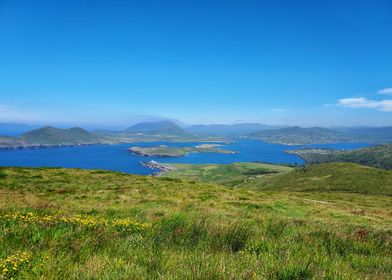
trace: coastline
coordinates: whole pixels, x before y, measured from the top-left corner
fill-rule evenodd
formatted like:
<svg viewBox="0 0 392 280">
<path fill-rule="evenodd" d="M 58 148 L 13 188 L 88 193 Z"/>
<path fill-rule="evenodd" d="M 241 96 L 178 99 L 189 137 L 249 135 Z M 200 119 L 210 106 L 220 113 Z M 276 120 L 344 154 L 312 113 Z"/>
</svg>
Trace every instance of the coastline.
<svg viewBox="0 0 392 280">
<path fill-rule="evenodd" d="M 138 162 L 143 166 L 156 171 L 152 173 L 151 176 L 160 176 L 164 173 L 175 170 L 176 168 L 170 165 L 157 162 L 157 161 L 152 160 L 147 162 L 146 161 L 142 161 Z"/>
</svg>

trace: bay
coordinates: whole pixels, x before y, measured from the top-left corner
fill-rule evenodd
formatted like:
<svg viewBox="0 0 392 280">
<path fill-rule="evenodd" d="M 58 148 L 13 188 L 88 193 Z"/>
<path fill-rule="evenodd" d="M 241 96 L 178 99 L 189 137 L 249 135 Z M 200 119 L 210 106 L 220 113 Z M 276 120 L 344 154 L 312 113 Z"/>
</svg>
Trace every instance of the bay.
<svg viewBox="0 0 392 280">
<path fill-rule="evenodd" d="M 349 150 L 369 146 L 368 144 L 358 143 L 347 143 L 331 144 L 296 146 L 289 146 L 277 144 L 266 143 L 261 141 L 251 140 L 241 140 L 222 146 L 222 148 L 239 152 L 235 154 L 203 153 L 192 153 L 184 157 L 173 158 L 145 157 L 134 155 L 126 149 L 132 146 L 155 146 L 159 145 L 176 146 L 194 146 L 205 143 L 195 142 L 178 143 L 176 142 L 151 142 L 133 143 L 113 145 L 94 145 L 67 147 L 45 148 L 14 150 L 0 150 L 0 166 L 48 167 L 56 167 L 109 170 L 144 175 L 152 174 L 154 171 L 141 165 L 139 161 L 148 161 L 153 160 L 164 163 L 183 163 L 202 164 L 211 163 L 224 164 L 236 162 L 266 162 L 278 164 L 304 164 L 303 160 L 297 156 L 283 153 L 286 150 L 306 147 L 329 148 L 342 149 Z"/>
</svg>

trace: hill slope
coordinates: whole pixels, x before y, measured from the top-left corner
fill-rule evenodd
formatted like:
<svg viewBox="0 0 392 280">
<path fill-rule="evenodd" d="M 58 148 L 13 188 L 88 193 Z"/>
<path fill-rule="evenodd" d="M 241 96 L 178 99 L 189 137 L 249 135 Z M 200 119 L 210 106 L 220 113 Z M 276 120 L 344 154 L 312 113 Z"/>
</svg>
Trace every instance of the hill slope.
<svg viewBox="0 0 392 280">
<path fill-rule="evenodd" d="M 292 170 L 291 167 L 269 164 L 250 162 L 236 162 L 238 163 L 226 164 L 163 164 L 174 168 L 167 172 L 163 172 L 160 176 L 171 178 L 178 178 L 202 182 L 215 183 L 231 187 L 236 187 L 243 186 L 247 187 L 252 184 L 253 180 L 259 176 L 264 176 L 268 174 L 274 174 L 284 172 L 288 172 Z"/>
<path fill-rule="evenodd" d="M 238 124 L 234 124 L 230 125 L 222 124 L 200 125 L 194 125 L 185 129 L 190 133 L 201 134 L 221 136 L 240 136 L 247 135 L 251 133 L 263 130 L 268 130 L 276 127 L 272 126 L 256 123 L 242 123 Z"/>
<path fill-rule="evenodd" d="M 270 130 L 261 131 L 250 134 L 249 137 L 254 139 L 258 139 L 262 140 L 266 142 L 282 144 L 291 145 L 316 144 L 343 142 L 348 141 L 350 138 L 343 134 L 329 129 L 319 127 L 305 128 L 295 126 L 293 127 Z"/>
<path fill-rule="evenodd" d="M 363 148 L 355 150 L 349 151 L 340 151 L 329 149 L 306 149 L 294 150 L 286 151 L 289 153 L 298 155 L 306 161 L 307 163 L 312 164 L 334 162 L 349 162 L 361 164 L 374 167 L 388 169 L 392 169 L 392 144 L 388 144 L 386 145 L 380 145 L 372 147 Z"/>
<path fill-rule="evenodd" d="M 353 140 L 354 139 L 360 140 L 360 142 L 374 143 L 391 143 L 392 141 L 392 127 L 349 127 L 347 128 L 341 128 L 335 129 L 335 130 L 350 136 Z"/>
<path fill-rule="evenodd" d="M 21 135 L 20 139 L 32 145 L 56 145 L 81 144 L 98 143 L 102 140 L 100 137 L 89 132 L 81 128 L 76 127 L 68 129 L 61 129 L 47 126 L 35 130 L 29 131 Z"/>
<path fill-rule="evenodd" d="M 3 278 L 12 279 L 243 279 L 390 279 L 392 265 L 390 244 L 392 240 L 391 197 L 348 193 L 289 192 L 285 191 L 263 192 L 241 188 L 232 189 L 214 184 L 194 183 L 177 179 L 145 177 L 96 170 L 58 169 L 0 168 L 0 267 Z"/>
<path fill-rule="evenodd" d="M 180 135 L 187 134 L 183 129 L 173 122 L 169 121 L 156 121 L 154 122 L 142 122 L 134 125 L 126 129 L 125 132 L 139 133 L 160 134 L 176 134 Z"/>
<path fill-rule="evenodd" d="M 328 163 L 322 164 L 311 165 L 304 168 L 300 168 L 290 172 L 271 177 L 262 184 L 264 190 L 310 191 L 315 192 L 346 192 L 368 194 L 382 194 L 392 196 L 392 171 L 374 168 L 351 163 Z"/>
</svg>

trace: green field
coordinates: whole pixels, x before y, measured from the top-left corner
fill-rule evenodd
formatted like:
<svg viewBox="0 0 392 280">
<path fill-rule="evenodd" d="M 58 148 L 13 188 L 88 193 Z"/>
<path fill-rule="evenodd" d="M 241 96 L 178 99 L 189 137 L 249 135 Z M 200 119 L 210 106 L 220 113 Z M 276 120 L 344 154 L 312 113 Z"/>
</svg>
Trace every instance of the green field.
<svg viewBox="0 0 392 280">
<path fill-rule="evenodd" d="M 281 167 L 284 172 L 266 175 L 270 184 L 265 191 L 258 186 L 251 188 L 252 183 L 234 188 L 219 185 L 215 183 L 203 183 L 171 178 L 145 177 L 97 170 L 5 168 L 0 168 L 0 272 L 3 278 L 28 279 L 238 279 L 390 279 L 392 275 L 392 202 L 390 182 L 379 176 L 374 188 L 381 188 L 373 194 L 354 193 L 328 188 L 319 180 L 310 180 L 319 191 L 300 189 L 297 184 L 292 191 L 289 186 L 277 186 L 288 182 L 278 177 L 302 178 L 302 172 Z M 247 170 L 261 182 L 264 175 L 255 174 L 254 168 L 244 168 L 239 163 L 235 169 Z M 347 177 L 353 187 L 368 178 Z M 330 165 L 329 171 L 334 172 L 343 167 Z"/>
<path fill-rule="evenodd" d="M 176 178 L 185 179 L 193 181 L 206 182 L 210 182 L 232 187 L 238 187 L 242 186 L 247 187 L 255 187 L 254 181 L 264 181 L 273 174 L 292 171 L 294 168 L 285 166 L 269 164 L 248 162 L 238 162 L 240 163 L 226 164 L 162 164 L 176 168 L 172 171 L 162 173 L 161 176 L 171 178 Z"/>
<path fill-rule="evenodd" d="M 193 147 L 172 147 L 164 145 L 149 147 L 132 147 L 128 149 L 135 154 L 143 156 L 169 157 L 179 157 L 188 155 L 190 153 L 213 153 L 228 154 L 232 154 L 236 152 L 227 150 L 220 148 L 221 144 L 203 144 Z"/>
</svg>

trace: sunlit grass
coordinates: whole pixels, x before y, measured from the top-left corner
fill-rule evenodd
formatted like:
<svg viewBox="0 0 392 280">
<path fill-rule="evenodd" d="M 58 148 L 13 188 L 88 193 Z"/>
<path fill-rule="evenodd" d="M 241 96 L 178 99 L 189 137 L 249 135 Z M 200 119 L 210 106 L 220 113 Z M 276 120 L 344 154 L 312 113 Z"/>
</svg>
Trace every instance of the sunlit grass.
<svg viewBox="0 0 392 280">
<path fill-rule="evenodd" d="M 103 171 L 87 171 L 75 169 L 41 169 L 1 168 L 0 191 L 0 260 L 2 270 L 13 266 L 4 260 L 21 260 L 13 274 L 4 274 L 3 278 L 28 279 L 97 279 L 319 279 L 388 279 L 392 274 L 392 200 L 390 196 L 332 192 L 259 191 L 255 189 L 231 188 L 217 185 L 185 181 L 180 179 L 143 177 Z"/>
</svg>

